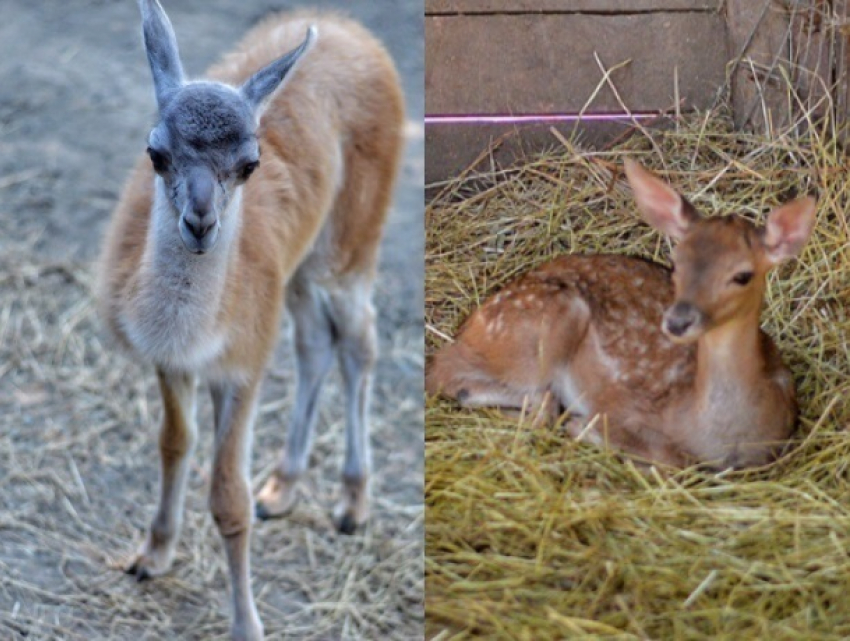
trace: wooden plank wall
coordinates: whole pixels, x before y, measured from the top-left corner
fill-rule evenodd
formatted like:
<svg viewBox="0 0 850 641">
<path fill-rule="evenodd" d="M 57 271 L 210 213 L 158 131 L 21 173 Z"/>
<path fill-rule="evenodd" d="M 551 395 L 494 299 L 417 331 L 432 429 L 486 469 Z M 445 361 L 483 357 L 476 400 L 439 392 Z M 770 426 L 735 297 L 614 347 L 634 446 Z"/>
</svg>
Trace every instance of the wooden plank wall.
<svg viewBox="0 0 850 641">
<path fill-rule="evenodd" d="M 572 114 L 706 110 L 729 92 L 737 126 L 782 132 L 805 109 L 817 117 L 850 115 L 850 60 L 848 0 L 545 0 L 426 0 L 426 115 L 431 116 L 468 116 Z M 495 153 L 495 161 L 506 164 L 515 154 L 559 143 L 550 130 L 553 125 L 566 138 L 577 132 L 575 124 L 538 119 L 537 124 L 515 124 L 466 118 L 463 122 L 426 124 L 426 182 L 433 183 L 454 175 L 474 161 L 495 140 L 504 140 Z M 632 125 L 626 120 L 617 123 L 583 122 L 579 131 L 582 142 L 600 145 Z M 603 80 L 610 71 L 610 84 Z"/>
<path fill-rule="evenodd" d="M 629 109 L 644 112 L 684 109 L 709 108 L 725 78 L 725 20 L 718 10 L 720 0 L 587 0 L 566 2 L 551 0 L 426 0 L 426 115 L 468 115 L 617 114 Z M 488 124 L 429 124 L 426 128 L 426 183 L 444 179 L 471 163 L 492 141 L 521 129 L 523 136 L 509 136 L 496 155 L 503 162 L 523 148 L 537 148 L 558 143 L 550 132 L 551 121 L 536 125 Z M 628 124 L 603 123 L 582 127 L 583 142 L 598 143 L 623 130 Z M 567 138 L 574 132 L 575 124 L 563 123 L 555 126 Z M 610 84 L 603 79 L 610 70 Z"/>
</svg>

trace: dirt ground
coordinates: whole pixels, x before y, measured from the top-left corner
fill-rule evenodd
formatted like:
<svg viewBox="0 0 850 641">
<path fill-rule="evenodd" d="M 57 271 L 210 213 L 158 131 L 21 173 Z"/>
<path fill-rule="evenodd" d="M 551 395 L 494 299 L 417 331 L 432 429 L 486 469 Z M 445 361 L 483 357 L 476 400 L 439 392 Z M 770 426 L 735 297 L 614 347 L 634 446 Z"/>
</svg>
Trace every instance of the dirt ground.
<svg viewBox="0 0 850 641">
<path fill-rule="evenodd" d="M 104 336 L 91 302 L 92 268 L 103 230 L 129 168 L 143 149 L 154 115 L 153 93 L 139 32 L 138 8 L 129 0 L 4 0 L 0 25 L 0 639 L 226 639 L 229 626 L 229 599 L 224 553 L 206 505 L 211 441 L 210 410 L 205 397 L 199 418 L 201 436 L 190 480 L 186 519 L 172 574 L 139 585 L 120 570 L 138 545 L 154 509 L 158 485 L 157 434 L 160 406 L 151 369 L 112 350 Z M 336 373 L 326 388 L 311 468 L 298 507 L 289 518 L 255 525 L 252 547 L 253 586 L 268 639 L 414 639 L 423 636 L 423 409 L 422 404 L 423 286 L 423 11 L 421 2 L 343 1 L 312 3 L 313 7 L 343 7 L 382 38 L 400 67 L 408 102 L 408 146 L 383 249 L 377 294 L 381 347 L 372 412 L 375 478 L 372 522 L 351 538 L 335 534 L 329 515 L 339 489 L 343 419 Z M 176 29 L 186 72 L 197 76 L 267 12 L 309 3 L 262 0 L 164 0 Z M 257 421 L 253 467 L 254 483 L 260 484 L 283 446 L 293 390 L 291 352 L 283 339 L 268 373 Z"/>
</svg>

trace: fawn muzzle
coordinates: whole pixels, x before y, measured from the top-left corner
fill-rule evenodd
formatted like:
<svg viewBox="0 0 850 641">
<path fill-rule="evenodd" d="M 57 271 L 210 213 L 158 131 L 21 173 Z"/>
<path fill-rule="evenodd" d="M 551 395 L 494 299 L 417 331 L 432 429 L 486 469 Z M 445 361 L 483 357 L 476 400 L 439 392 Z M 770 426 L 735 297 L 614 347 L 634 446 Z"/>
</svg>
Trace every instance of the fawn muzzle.
<svg viewBox="0 0 850 641">
<path fill-rule="evenodd" d="M 666 311 L 663 318 L 662 329 L 667 336 L 675 342 L 688 342 L 695 339 L 702 332 L 705 316 L 693 303 L 678 301 Z"/>
</svg>

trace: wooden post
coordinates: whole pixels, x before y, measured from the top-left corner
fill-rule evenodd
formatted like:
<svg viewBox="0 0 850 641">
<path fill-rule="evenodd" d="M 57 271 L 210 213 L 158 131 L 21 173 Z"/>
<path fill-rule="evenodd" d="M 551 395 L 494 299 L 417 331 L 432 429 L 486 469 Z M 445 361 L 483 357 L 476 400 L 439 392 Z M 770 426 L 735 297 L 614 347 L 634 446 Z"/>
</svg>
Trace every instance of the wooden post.
<svg viewBox="0 0 850 641">
<path fill-rule="evenodd" d="M 736 128 L 749 128 L 771 134 L 784 129 L 791 123 L 789 86 L 782 78 L 782 67 L 786 69 L 790 56 L 790 23 L 788 11 L 775 0 L 727 0 L 728 54 L 731 66 L 731 100 Z"/>
</svg>

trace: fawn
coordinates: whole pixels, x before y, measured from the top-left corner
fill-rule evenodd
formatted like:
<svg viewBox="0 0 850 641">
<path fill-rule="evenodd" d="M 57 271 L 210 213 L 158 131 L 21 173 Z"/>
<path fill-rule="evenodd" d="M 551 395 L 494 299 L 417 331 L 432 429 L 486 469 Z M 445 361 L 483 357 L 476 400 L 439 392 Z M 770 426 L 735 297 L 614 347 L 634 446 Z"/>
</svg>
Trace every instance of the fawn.
<svg viewBox="0 0 850 641">
<path fill-rule="evenodd" d="M 294 485 L 307 466 L 320 389 L 333 360 L 338 356 L 347 395 L 342 501 L 334 513 L 338 529 L 349 534 L 367 518 L 370 459 L 367 413 L 377 338 L 371 296 L 379 244 L 400 159 L 403 137 L 403 100 L 397 71 L 385 49 L 362 26 L 339 16 L 303 13 L 272 16 L 252 30 L 235 52 L 209 71 L 210 80 L 189 81 L 184 77 L 173 27 L 157 0 L 140 0 L 145 46 L 153 78 L 159 118 L 148 139 L 147 156 L 135 168 L 114 213 L 103 250 L 98 291 L 102 316 L 119 342 L 156 368 L 164 408 L 160 435 L 161 491 L 159 506 L 140 551 L 128 570 L 140 580 L 169 570 L 180 529 L 189 462 L 196 436 L 195 411 L 197 381 L 208 382 L 214 407 L 215 445 L 209 506 L 225 545 L 232 589 L 232 638 L 258 640 L 264 635 L 251 590 L 248 547 L 253 512 L 249 478 L 252 425 L 263 371 L 274 346 L 284 302 L 293 320 L 297 370 L 296 400 L 286 447 L 278 466 L 260 493 L 255 511 L 260 518 L 281 515 L 292 507 Z"/>
<path fill-rule="evenodd" d="M 467 406 L 535 407 L 543 417 L 554 417 L 566 409 L 575 417 L 566 422 L 567 432 L 600 445 L 606 444 L 645 461 L 681 467 L 697 462 L 716 468 L 758 466 L 771 460 L 793 429 L 797 414 L 794 381 L 771 339 L 758 327 L 767 271 L 800 253 L 815 224 L 815 199 L 806 196 L 772 210 L 763 229 L 738 216 L 705 219 L 671 187 L 633 160 L 627 160 L 624 169 L 645 222 L 678 241 L 673 253 L 674 270 L 640 259 L 611 255 L 563 256 L 528 272 L 481 305 L 462 326 L 456 342 L 441 349 L 431 361 L 425 384 L 429 394 L 441 392 Z"/>
</svg>

